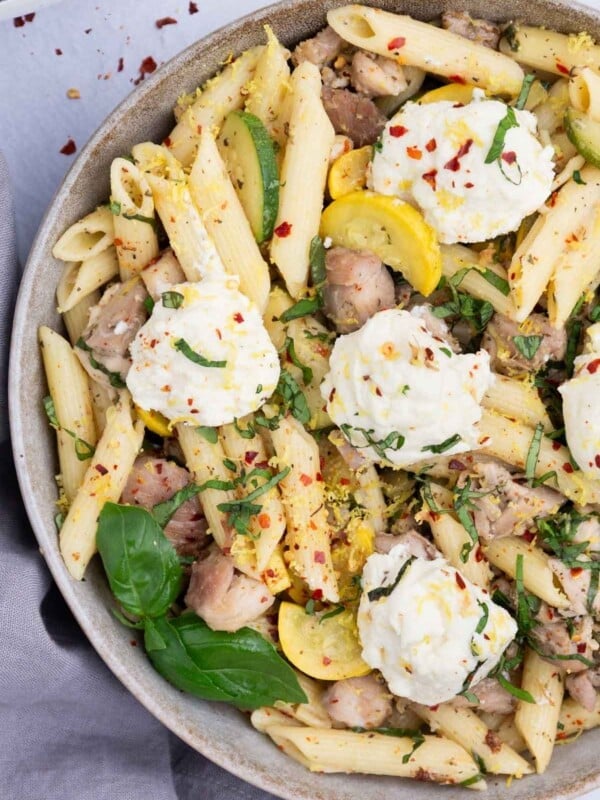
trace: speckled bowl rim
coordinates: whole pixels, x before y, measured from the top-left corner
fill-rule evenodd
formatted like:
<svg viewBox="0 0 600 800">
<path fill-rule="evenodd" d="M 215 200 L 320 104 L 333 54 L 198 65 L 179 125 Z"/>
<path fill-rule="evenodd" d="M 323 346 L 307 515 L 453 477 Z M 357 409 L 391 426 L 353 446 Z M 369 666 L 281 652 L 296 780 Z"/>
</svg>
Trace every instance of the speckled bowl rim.
<svg viewBox="0 0 600 800">
<path fill-rule="evenodd" d="M 233 41 L 250 29 L 256 41 L 265 22 L 282 21 L 300 7 L 315 16 L 325 13 L 328 7 L 345 4 L 339 0 L 318 3 L 314 0 L 285 0 L 258 10 L 202 38 L 164 65 L 120 104 L 99 128 L 79 154 L 47 210 L 31 250 L 21 283 L 14 318 L 9 371 L 9 413 L 12 443 L 18 478 L 28 516 L 50 571 L 73 614 L 103 660 L 122 683 L 155 717 L 187 743 L 215 763 L 252 784 L 290 800 L 315 800 L 322 797 L 331 800 L 347 800 L 360 794 L 367 800 L 383 797 L 400 800 L 415 797 L 458 797 L 457 787 L 443 788 L 387 778 L 358 776 L 325 776 L 303 772 L 302 788 L 279 778 L 273 764 L 279 753 L 254 764 L 241 761 L 236 747 L 230 752 L 214 743 L 209 735 L 193 730 L 174 712 L 172 687 L 162 683 L 155 692 L 140 688 L 136 674 L 121 648 L 111 644 L 104 628 L 99 629 L 91 611 L 80 601 L 81 584 L 76 584 L 67 573 L 55 543 L 57 533 L 48 523 L 50 509 L 40 490 L 40 480 L 46 490 L 53 479 L 52 471 L 36 471 L 28 461 L 28 449 L 34 445 L 31 412 L 23 398 L 29 393 L 23 383 L 33 375 L 30 361 L 23 354 L 25 341 L 31 350 L 32 309 L 37 283 L 43 273 L 62 206 L 98 149 L 104 146 L 125 115 L 151 98 L 163 82 L 204 51 L 216 46 L 225 34 Z M 476 0 L 466 3 L 449 1 L 423 4 L 425 18 L 433 18 L 443 8 L 471 9 L 473 13 L 504 19 L 514 16 L 530 19 L 530 14 L 519 14 L 518 7 L 544 7 L 551 16 L 557 14 L 566 24 L 556 26 L 568 30 L 571 17 L 581 24 L 571 30 L 591 29 L 600 37 L 600 12 L 577 3 L 564 3 L 559 0 L 535 0 L 531 3 Z M 491 778 L 492 786 L 485 797 L 496 799 L 512 797 L 516 800 L 568 800 L 600 786 L 600 763 L 594 770 L 550 792 L 535 776 L 505 792 L 503 788 L 504 779 Z M 419 0 L 396 3 L 416 15 Z M 50 438 L 40 444 L 41 453 L 46 452 Z M 370 5 L 393 5 L 381 0 Z M 182 703 L 198 702 L 187 697 Z M 232 725 L 242 725 L 241 720 L 235 719 Z M 81 215 L 90 208 L 81 206 Z M 63 228 L 71 220 L 62 220 Z"/>
</svg>

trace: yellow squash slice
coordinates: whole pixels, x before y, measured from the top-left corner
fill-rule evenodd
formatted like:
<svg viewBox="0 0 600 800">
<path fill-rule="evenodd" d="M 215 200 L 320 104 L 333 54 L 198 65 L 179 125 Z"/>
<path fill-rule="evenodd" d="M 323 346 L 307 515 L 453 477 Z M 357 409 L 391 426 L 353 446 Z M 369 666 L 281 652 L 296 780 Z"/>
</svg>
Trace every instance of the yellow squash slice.
<svg viewBox="0 0 600 800">
<path fill-rule="evenodd" d="M 325 612 L 309 615 L 302 606 L 288 602 L 282 602 L 279 611 L 278 631 L 280 643 L 285 655 L 291 663 L 301 671 L 313 678 L 334 681 L 368 674 L 372 669 L 361 659 L 361 647 L 358 638 L 355 615 L 349 608 L 340 613 L 327 617 Z"/>
<path fill-rule="evenodd" d="M 468 104 L 472 101 L 474 88 L 479 88 L 473 85 L 454 83 L 449 84 L 438 87 L 425 93 L 417 100 L 418 104 L 428 104 L 443 101 L 450 101 L 456 103 Z"/>
<path fill-rule="evenodd" d="M 320 234 L 323 238 L 329 237 L 333 244 L 355 250 L 370 250 L 391 268 L 402 273 L 404 277 L 417 291 L 426 296 L 432 293 L 440 281 L 442 261 L 436 234 L 416 209 L 395 197 L 383 195 L 369 191 L 358 191 L 345 195 L 331 203 L 322 214 Z"/>
<path fill-rule="evenodd" d="M 158 412 L 154 411 L 147 411 L 136 405 L 135 408 L 135 412 L 137 416 L 143 423 L 146 428 L 164 438 L 170 437 L 172 433 L 169 427 L 169 423 L 168 419 Z"/>
<path fill-rule="evenodd" d="M 328 190 L 332 199 L 336 199 L 351 192 L 364 189 L 366 185 L 367 168 L 372 158 L 373 150 L 372 146 L 368 145 L 361 148 L 352 150 L 340 156 L 331 166 L 328 177 Z"/>
</svg>

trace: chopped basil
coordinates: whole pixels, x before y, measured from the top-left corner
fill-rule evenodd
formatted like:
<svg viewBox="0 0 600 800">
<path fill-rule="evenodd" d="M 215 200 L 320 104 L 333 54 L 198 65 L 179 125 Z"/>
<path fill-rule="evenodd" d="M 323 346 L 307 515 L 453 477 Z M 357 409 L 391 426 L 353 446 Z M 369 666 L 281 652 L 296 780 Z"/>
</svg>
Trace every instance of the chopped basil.
<svg viewBox="0 0 600 800">
<path fill-rule="evenodd" d="M 513 337 L 513 341 L 517 349 L 523 356 L 529 360 L 533 359 L 539 348 L 543 340 L 543 336 L 539 335 L 518 335 Z"/>
<path fill-rule="evenodd" d="M 319 622 L 320 623 L 326 620 L 334 617 L 342 613 L 345 609 L 344 605 L 341 604 L 324 614 L 320 617 Z"/>
<path fill-rule="evenodd" d="M 580 342 L 583 328 L 583 322 L 578 319 L 570 319 L 566 326 L 567 334 L 567 342 L 565 354 L 565 366 L 568 378 L 572 378 L 574 367 L 574 362 Z"/>
<path fill-rule="evenodd" d="M 126 214 L 122 213 L 122 204 L 117 201 L 111 200 L 109 204 L 109 208 L 112 214 L 116 216 L 123 216 L 124 219 L 141 221 L 150 225 L 156 230 L 157 224 L 155 218 L 145 216 L 138 214 Z"/>
<path fill-rule="evenodd" d="M 354 427 L 347 424 L 341 424 L 340 429 L 352 446 L 359 448 L 371 446 L 380 459 L 387 460 L 386 450 L 396 451 L 402 448 L 405 442 L 405 437 L 397 431 L 392 432 L 383 439 L 379 440 L 375 440 L 372 436 L 374 429 L 366 429 L 358 427 Z M 352 432 L 361 433 L 367 442 L 360 444 L 352 441 Z"/>
<path fill-rule="evenodd" d="M 263 390 L 263 386 L 262 384 L 258 384 L 256 390 L 256 394 L 260 394 Z"/>
<path fill-rule="evenodd" d="M 591 572 L 589 586 L 586 599 L 586 603 L 588 611 L 591 615 L 595 614 L 594 605 L 598 591 L 599 577 L 599 570 L 596 569 Z"/>
<path fill-rule="evenodd" d="M 89 459 L 95 454 L 95 447 L 79 437 L 75 432 L 65 428 L 60 425 L 57 416 L 54 403 L 51 396 L 49 395 L 43 398 L 43 405 L 51 427 L 58 431 L 62 431 L 74 440 L 74 447 L 76 456 L 79 461 L 84 461 Z"/>
<path fill-rule="evenodd" d="M 507 132 L 512 128 L 519 126 L 514 110 L 511 106 L 507 106 L 506 114 L 500 121 L 496 130 L 490 149 L 487 153 L 484 164 L 491 164 L 497 161 L 500 161 L 504 146 Z"/>
<path fill-rule="evenodd" d="M 126 384 L 120 373 L 110 371 L 106 366 L 95 359 L 92 348 L 88 346 L 84 339 L 81 336 L 74 345 L 88 353 L 89 361 L 91 367 L 103 373 L 108 377 L 110 385 L 114 388 L 121 389 L 126 388 Z"/>
<path fill-rule="evenodd" d="M 478 604 L 482 611 L 482 615 L 479 621 L 474 633 L 481 634 L 485 628 L 488 622 L 489 618 L 489 608 L 487 604 L 482 602 L 478 600 Z"/>
<path fill-rule="evenodd" d="M 440 347 L 439 350 L 449 358 L 453 357 L 452 356 L 452 351 L 448 348 L 444 347 Z M 403 395 L 405 393 L 405 389 L 409 388 L 405 384 L 402 391 Z"/>
<path fill-rule="evenodd" d="M 191 483 L 179 490 L 168 500 L 153 506 L 152 511 L 152 516 L 162 529 L 166 526 L 179 507 L 202 491 L 203 487 L 197 484 Z"/>
<path fill-rule="evenodd" d="M 557 476 L 556 470 L 552 470 L 545 473 L 538 478 L 534 479 L 531 484 L 533 488 L 537 488 L 545 484 L 549 480 L 554 479 L 556 482 Z"/>
<path fill-rule="evenodd" d="M 519 95 L 515 103 L 515 108 L 520 110 L 524 108 L 526 104 L 531 88 L 536 76 L 532 73 L 525 75 Z"/>
<path fill-rule="evenodd" d="M 514 23 L 510 23 L 503 33 L 503 38 L 505 38 L 512 52 L 519 52 L 520 46 L 518 39 L 518 27 Z"/>
<path fill-rule="evenodd" d="M 326 253 L 323 242 L 319 236 L 316 236 L 311 240 L 309 252 L 309 264 L 314 295 L 310 297 L 303 298 L 286 310 L 280 316 L 280 320 L 285 323 L 314 313 L 322 308 L 324 304 L 323 291 L 323 286 L 326 280 L 326 263 L 325 261 Z"/>
<path fill-rule="evenodd" d="M 236 417 L 233 422 L 235 430 L 243 439 L 252 439 L 256 434 L 255 428 L 250 421 L 247 428 L 241 428 Z"/>
<path fill-rule="evenodd" d="M 309 262 L 313 288 L 321 289 L 326 280 L 326 251 L 322 240 L 319 236 L 315 236 L 311 241 L 309 251 Z"/>
<path fill-rule="evenodd" d="M 562 512 L 550 517 L 537 518 L 535 521 L 538 533 L 545 546 L 551 550 L 557 558 L 564 562 L 569 568 L 594 564 L 600 567 L 600 562 L 578 562 L 578 557 L 587 550 L 590 545 L 590 541 L 576 542 L 575 537 L 579 526 L 585 521 L 591 518 L 590 515 L 582 515 L 573 510 Z"/>
<path fill-rule="evenodd" d="M 510 287 L 507 280 L 489 268 L 484 268 L 486 269 L 478 270 L 488 283 L 493 286 L 505 296 L 508 296 L 510 292 Z"/>
<path fill-rule="evenodd" d="M 438 306 L 432 307 L 432 312 L 435 317 L 444 319 L 453 316 L 460 317 L 466 321 L 479 333 L 484 329 L 494 314 L 494 309 L 490 302 L 481 300 L 463 292 L 459 292 L 457 288 L 470 268 L 465 268 L 458 272 L 447 282 L 444 278 L 444 283 L 450 290 L 452 294 L 452 299 Z"/>
<path fill-rule="evenodd" d="M 249 535 L 250 533 L 248 526 L 251 517 L 259 513 L 262 508 L 262 506 L 253 502 L 267 492 L 285 478 L 290 471 L 290 466 L 285 468 L 249 494 L 241 499 L 222 503 L 216 505 L 218 510 L 229 515 L 229 522 L 234 529 L 241 535 Z"/>
<path fill-rule="evenodd" d="M 183 354 L 187 358 L 194 363 L 207 368 L 224 368 L 228 365 L 226 360 L 211 360 L 206 358 L 192 349 L 185 339 L 181 338 L 174 342 L 175 349 Z"/>
<path fill-rule="evenodd" d="M 441 454 L 445 452 L 461 441 L 462 437 L 458 434 L 455 434 L 448 438 L 441 443 L 423 446 L 420 451 L 425 452 L 429 451 L 435 454 Z"/>
<path fill-rule="evenodd" d="M 223 465 L 230 471 L 235 472 L 237 471 L 237 467 L 236 463 L 232 460 L 228 458 L 224 458 L 226 459 L 223 459 Z"/>
<path fill-rule="evenodd" d="M 480 772 L 460 782 L 458 785 L 465 788 L 469 787 L 475 784 L 484 779 L 484 777 Z"/>
<path fill-rule="evenodd" d="M 166 308 L 172 309 L 176 309 L 180 308 L 184 301 L 184 295 L 178 292 L 170 290 L 170 291 L 163 292 L 161 296 L 163 305 Z"/>
<path fill-rule="evenodd" d="M 155 302 L 152 297 L 148 295 L 145 299 L 143 305 L 144 303 L 144 307 L 149 314 L 152 314 L 155 304 Z"/>
<path fill-rule="evenodd" d="M 586 182 L 582 179 L 581 174 L 579 170 L 574 170 L 572 176 L 575 183 L 582 185 L 586 185 Z"/>
<path fill-rule="evenodd" d="M 479 698 L 472 692 L 467 689 L 459 693 L 460 696 L 464 697 L 467 701 L 476 705 L 480 704 Z"/>
<path fill-rule="evenodd" d="M 416 560 L 416 556 L 410 556 L 404 563 L 399 570 L 393 582 L 392 583 L 369 591 L 367 595 L 369 601 L 379 600 L 380 598 L 389 596 L 394 590 L 412 563 Z"/>
<path fill-rule="evenodd" d="M 323 304 L 321 299 L 317 296 L 307 298 L 303 298 L 282 313 L 279 318 L 282 322 L 286 323 L 305 316 L 314 314 L 317 311 L 321 309 Z"/>
<path fill-rule="evenodd" d="M 383 142 L 381 138 L 380 138 L 375 141 L 373 145 L 373 149 L 375 153 L 381 153 L 383 149 Z"/>
<path fill-rule="evenodd" d="M 196 432 L 204 438 L 208 442 L 212 444 L 216 444 L 218 440 L 218 433 L 216 428 L 207 426 L 196 426 Z"/>
<path fill-rule="evenodd" d="M 499 672 L 495 677 L 500 685 L 508 692 L 516 698 L 527 703 L 535 704 L 536 702 L 533 696 L 528 691 L 514 685 Z"/>
<path fill-rule="evenodd" d="M 113 215 L 117 216 L 121 214 L 121 204 L 120 202 L 111 200 L 109 204 L 109 209 Z"/>
<path fill-rule="evenodd" d="M 313 372 L 311 368 L 301 362 L 296 353 L 294 340 L 291 337 L 287 336 L 285 340 L 283 351 L 286 352 L 292 364 L 298 368 L 301 372 L 304 385 L 308 385 L 312 380 L 313 376 Z"/>
<path fill-rule="evenodd" d="M 378 733 L 382 735 L 404 738 L 410 738 L 413 742 L 413 749 L 402 757 L 402 764 L 408 763 L 413 754 L 419 747 L 425 743 L 425 738 L 422 732 L 418 730 L 412 729 L 385 727 L 371 728 L 366 728 L 355 726 L 350 729 L 356 733 Z"/>
<path fill-rule="evenodd" d="M 540 599 L 526 592 L 524 586 L 524 561 L 522 553 L 516 556 L 515 575 L 515 582 L 517 597 L 517 607 L 516 614 L 518 627 L 520 634 L 528 636 L 530 632 L 538 623 L 534 616 L 539 612 L 540 604 Z"/>
<path fill-rule="evenodd" d="M 456 489 L 453 495 L 453 507 L 458 519 L 468 534 L 471 541 L 465 543 L 461 549 L 460 556 L 461 563 L 466 563 L 472 550 L 479 543 L 479 537 L 470 511 L 477 509 L 475 505 L 472 501 L 489 493 L 490 492 L 475 492 L 471 490 L 471 481 L 469 476 L 466 481 L 463 487 Z"/>
<path fill-rule="evenodd" d="M 311 413 L 308 404 L 304 395 L 293 376 L 286 370 L 282 368 L 276 390 L 281 397 L 285 409 L 290 411 L 293 417 L 301 423 L 305 425 L 310 421 Z"/>
<path fill-rule="evenodd" d="M 312 598 L 310 598 L 305 605 L 305 612 L 307 615 L 314 616 L 315 614 L 315 600 Z"/>
<path fill-rule="evenodd" d="M 539 457 L 540 450 L 543 433 L 543 423 L 537 423 L 528 451 L 525 464 L 525 477 L 530 481 L 534 479 Z"/>
</svg>

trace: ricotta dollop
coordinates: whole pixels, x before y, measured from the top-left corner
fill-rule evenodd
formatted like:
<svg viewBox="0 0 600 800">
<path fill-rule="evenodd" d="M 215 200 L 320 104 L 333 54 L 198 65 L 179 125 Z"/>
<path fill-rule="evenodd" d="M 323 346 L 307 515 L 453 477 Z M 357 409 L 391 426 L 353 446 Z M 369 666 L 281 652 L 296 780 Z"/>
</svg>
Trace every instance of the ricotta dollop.
<svg viewBox="0 0 600 800">
<path fill-rule="evenodd" d="M 536 137 L 536 118 L 530 111 L 512 109 L 498 100 L 486 100 L 483 90 L 474 90 L 473 101 L 465 106 L 448 101 L 420 105 L 411 101 L 386 125 L 379 150 L 374 154 L 370 178 L 370 187 L 381 194 L 394 195 L 418 206 L 443 243 L 483 241 L 516 229 L 524 218 L 540 207 L 549 195 L 554 175 L 551 146 L 543 147 Z M 485 162 L 501 122 L 508 114 L 513 114 L 516 124 L 506 130 L 499 155 L 491 164 Z"/>
<path fill-rule="evenodd" d="M 330 359 L 330 369 L 321 386 L 328 414 L 353 446 L 370 461 L 406 466 L 438 454 L 450 455 L 475 449 L 479 446 L 477 426 L 482 414 L 480 401 L 493 380 L 487 352 L 482 350 L 474 354 L 455 354 L 444 339 L 434 336 L 427 328 L 417 309 L 411 311 L 393 309 L 377 312 L 360 330 L 337 338 Z"/>
<path fill-rule="evenodd" d="M 588 327 L 586 334 L 586 341 L 583 353 L 574 360 L 574 376 L 559 388 L 563 401 L 563 411 L 567 444 L 577 464 L 584 474 L 594 478 L 600 477 L 600 405 L 598 401 L 600 394 L 600 322 Z"/>
<path fill-rule="evenodd" d="M 188 422 L 196 425 L 215 426 L 226 424 L 259 408 L 274 391 L 278 383 L 280 368 L 278 354 L 268 335 L 259 312 L 252 302 L 237 289 L 237 279 L 225 277 L 175 285 L 155 304 L 150 318 L 139 331 L 130 347 L 132 365 L 127 377 L 127 384 L 135 403 L 144 409 L 158 411 L 173 422 Z"/>
<path fill-rule="evenodd" d="M 465 689 L 474 686 L 492 671 L 517 632 L 517 624 L 506 611 L 491 600 L 489 593 L 473 584 L 442 558 L 429 561 L 411 556 L 405 544 L 398 544 L 387 554 L 373 554 L 367 560 L 362 577 L 362 592 L 358 615 L 358 627 L 364 661 L 374 669 L 379 669 L 393 694 L 427 705 L 433 705 L 450 699 Z"/>
</svg>

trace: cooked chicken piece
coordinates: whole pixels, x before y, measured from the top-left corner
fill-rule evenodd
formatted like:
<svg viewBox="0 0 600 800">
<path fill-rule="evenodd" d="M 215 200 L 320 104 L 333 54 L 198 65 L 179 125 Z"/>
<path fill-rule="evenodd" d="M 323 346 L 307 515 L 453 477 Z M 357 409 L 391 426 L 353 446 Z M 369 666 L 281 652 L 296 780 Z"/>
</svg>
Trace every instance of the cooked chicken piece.
<svg viewBox="0 0 600 800">
<path fill-rule="evenodd" d="M 83 366 L 93 379 L 106 386 L 115 389 L 124 387 L 127 374 L 131 365 L 129 354 L 129 346 L 146 319 L 147 313 L 144 302 L 148 296 L 144 285 L 137 277 L 122 284 L 115 284 L 104 293 L 99 303 L 91 309 L 88 324 L 81 336 L 75 350 Z"/>
<path fill-rule="evenodd" d="M 458 35 L 476 42 L 497 51 L 501 32 L 500 26 L 487 20 L 473 18 L 466 12 L 445 11 L 442 15 L 442 27 Z"/>
<path fill-rule="evenodd" d="M 516 705 L 516 698 L 503 688 L 497 680 L 493 678 L 485 678 L 474 686 L 469 689 L 470 693 L 474 694 L 478 699 L 478 703 L 470 702 L 465 696 L 457 696 L 451 701 L 454 706 L 461 707 L 473 707 L 485 712 L 501 714 L 508 714 L 514 712 Z"/>
<path fill-rule="evenodd" d="M 394 282 L 388 271 L 379 258 L 369 251 L 356 251 L 341 247 L 333 247 L 326 252 L 327 283 L 324 288 L 324 312 L 332 321 L 340 333 L 347 333 L 358 329 L 372 316 L 379 311 L 394 307 Z"/>
<path fill-rule="evenodd" d="M 588 614 L 588 609 L 587 596 L 590 584 L 591 574 L 589 570 L 582 568 L 570 568 L 557 558 L 550 558 L 548 561 L 550 567 L 558 579 L 571 604 L 570 608 L 562 612 L 565 616 L 578 616 Z M 596 596 L 594 607 L 599 600 L 598 595 Z"/>
<path fill-rule="evenodd" d="M 385 126 L 387 119 L 384 115 L 370 99 L 346 89 L 334 89 L 324 86 L 322 90 L 322 98 L 325 110 L 337 134 L 343 134 L 349 136 L 355 147 L 361 147 L 375 142 Z"/>
<path fill-rule="evenodd" d="M 592 553 L 596 553 L 600 552 L 600 521 L 596 515 L 584 520 L 578 525 L 572 540 L 577 543 L 590 542 L 586 552 Z M 585 511 L 580 512 L 584 514 L 589 512 Z"/>
<path fill-rule="evenodd" d="M 193 479 L 188 470 L 169 460 L 150 455 L 142 454 L 136 459 L 121 497 L 121 503 L 137 505 L 150 510 L 156 505 L 171 499 L 175 493 L 191 483 Z M 207 523 L 202 512 L 199 500 L 197 496 L 188 500 L 177 509 L 164 529 L 165 534 L 177 551 L 179 555 L 197 557 L 205 548 L 209 539 L 207 532 Z"/>
<path fill-rule="evenodd" d="M 336 438 L 335 445 L 341 456 L 344 461 L 351 470 L 356 471 L 370 462 L 354 447 L 341 436 L 340 441 Z"/>
<path fill-rule="evenodd" d="M 392 711 L 392 697 L 384 685 L 371 674 L 363 677 L 351 678 L 338 681 L 329 687 L 323 695 L 323 703 L 332 721 L 348 727 L 373 728 L 380 727 Z"/>
<path fill-rule="evenodd" d="M 427 560 L 432 560 L 441 556 L 435 545 L 415 530 L 411 530 L 397 535 L 382 533 L 376 535 L 375 540 L 375 551 L 381 553 L 388 553 L 392 548 L 398 544 L 403 544 L 407 546 L 410 555 Z"/>
<path fill-rule="evenodd" d="M 164 292 L 169 290 L 173 285 L 184 282 L 186 278 L 177 258 L 170 248 L 166 248 L 157 259 L 144 268 L 140 274 L 148 292 L 153 300 L 157 301 Z"/>
<path fill-rule="evenodd" d="M 374 55 L 358 49 L 352 59 L 351 82 L 356 91 L 369 97 L 376 97 L 389 95 L 396 96 L 406 89 L 407 83 L 402 66 L 392 59 L 386 57 Z"/>
<path fill-rule="evenodd" d="M 485 540 L 501 536 L 522 534 L 533 522 L 534 518 L 546 516 L 556 513 L 565 500 L 562 495 L 546 487 L 532 488 L 524 484 L 519 484 L 506 469 L 494 461 L 482 461 L 475 464 L 471 471 L 460 476 L 459 484 L 464 485 L 468 476 L 472 478 L 471 489 L 487 494 L 473 500 L 475 525 L 480 537 Z"/>
<path fill-rule="evenodd" d="M 526 325 L 521 325 L 496 312 L 485 330 L 482 340 L 482 345 L 490 354 L 492 370 L 506 375 L 529 374 L 540 369 L 550 360 L 564 360 L 567 339 L 565 328 L 559 329 L 552 327 L 548 319 L 544 314 L 534 313 L 529 316 Z M 528 358 L 518 347 L 515 338 L 523 347 L 531 349 L 532 357 Z M 535 340 L 531 337 L 541 337 L 541 341 Z"/>
<path fill-rule="evenodd" d="M 299 43 L 294 50 L 291 57 L 294 67 L 306 61 L 313 63 L 321 69 L 327 64 L 331 63 L 341 51 L 345 41 L 328 25 L 315 36 Z"/>
<path fill-rule="evenodd" d="M 270 593 L 264 583 L 236 571 L 231 557 L 222 553 L 214 544 L 210 549 L 208 556 L 192 565 L 191 579 L 185 598 L 185 603 L 213 629 L 233 632 L 238 630 L 265 613 L 272 605 L 275 598 Z"/>
<path fill-rule="evenodd" d="M 573 699 L 589 711 L 593 711 L 596 703 L 596 691 L 595 686 L 592 680 L 592 670 L 589 669 L 575 674 L 567 675 L 565 682 L 567 690 Z"/>
<path fill-rule="evenodd" d="M 541 649 L 557 667 L 569 673 L 580 673 L 588 667 L 579 660 L 559 659 L 551 659 L 552 655 L 568 656 L 576 654 L 590 660 L 593 658 L 593 652 L 599 647 L 593 638 L 593 627 L 592 618 L 587 615 L 578 619 L 575 623 L 572 635 L 570 635 L 567 625 L 563 620 L 544 625 L 540 625 L 532 629 L 532 634 L 540 644 Z"/>
</svg>

